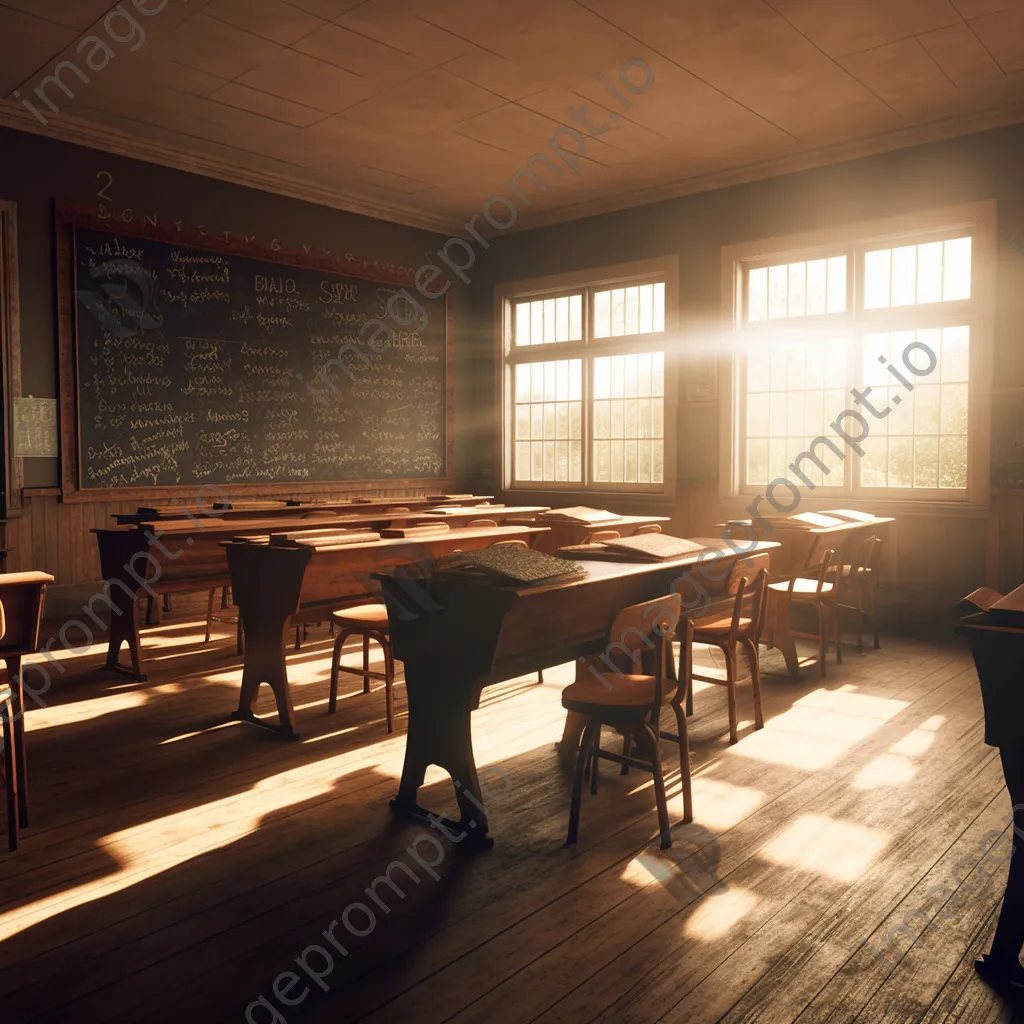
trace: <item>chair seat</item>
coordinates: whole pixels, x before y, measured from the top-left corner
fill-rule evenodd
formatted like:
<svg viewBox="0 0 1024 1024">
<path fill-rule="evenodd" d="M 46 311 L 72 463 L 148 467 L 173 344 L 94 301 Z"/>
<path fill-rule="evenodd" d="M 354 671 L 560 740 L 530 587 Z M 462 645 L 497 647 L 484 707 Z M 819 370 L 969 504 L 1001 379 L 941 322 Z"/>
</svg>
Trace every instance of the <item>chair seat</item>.
<svg viewBox="0 0 1024 1024">
<path fill-rule="evenodd" d="M 732 625 L 732 613 L 708 616 L 694 621 L 693 626 L 695 638 L 699 643 L 698 634 L 702 633 L 713 634 L 728 634 Z M 739 635 L 747 634 L 752 624 L 752 620 L 748 617 L 741 617 L 738 624 Z"/>
<path fill-rule="evenodd" d="M 596 675 L 581 662 L 577 668 L 577 679 L 562 691 L 562 705 L 567 709 L 586 713 L 591 709 L 628 709 L 647 710 L 653 704 L 656 686 L 656 677 L 648 675 L 625 674 L 620 677 L 615 670 L 610 670 L 603 664 L 593 666 L 600 676 Z M 667 685 L 663 699 L 666 704 L 676 693 L 676 681 L 666 681 Z"/>
<path fill-rule="evenodd" d="M 798 578 L 794 581 L 792 592 L 794 597 L 805 596 L 815 597 L 818 592 L 818 581 L 814 579 Z M 790 581 L 779 582 L 769 584 L 769 589 L 782 593 L 790 591 Z M 834 584 L 826 582 L 821 585 L 821 596 L 830 593 Z"/>
<path fill-rule="evenodd" d="M 848 577 L 854 574 L 854 567 L 850 565 L 845 565 L 841 567 L 842 576 Z M 858 566 L 855 571 L 857 575 L 871 575 L 873 570 L 869 567 L 862 567 Z"/>
<path fill-rule="evenodd" d="M 369 603 L 363 605 L 359 605 L 333 611 L 331 615 L 333 622 L 340 627 L 351 629 L 366 628 L 381 630 L 388 630 L 388 619 L 386 606 L 382 604 Z"/>
</svg>

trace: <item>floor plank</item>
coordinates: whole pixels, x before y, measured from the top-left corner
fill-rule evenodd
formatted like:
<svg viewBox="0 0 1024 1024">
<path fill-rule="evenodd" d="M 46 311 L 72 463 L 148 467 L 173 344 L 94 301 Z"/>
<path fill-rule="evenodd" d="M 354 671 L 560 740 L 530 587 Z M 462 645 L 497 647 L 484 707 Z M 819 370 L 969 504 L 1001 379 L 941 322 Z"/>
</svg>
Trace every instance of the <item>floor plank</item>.
<svg viewBox="0 0 1024 1024">
<path fill-rule="evenodd" d="M 571 778 L 553 748 L 561 729 L 560 687 L 571 679 L 571 665 L 490 688 L 473 720 L 478 763 L 490 768 L 493 851 L 475 857 L 443 836 L 390 818 L 386 803 L 394 795 L 404 753 L 405 693 L 396 687 L 397 733 L 383 731 L 383 695 L 345 679 L 337 716 L 325 715 L 331 642 L 322 626 L 288 659 L 303 742 L 289 745 L 226 719 L 236 701 L 241 666 L 226 630 L 208 647 L 201 642 L 201 600 L 175 596 L 175 614 L 145 634 L 150 681 L 138 685 L 101 672 L 99 648 L 50 666 L 53 684 L 26 718 L 32 774 L 32 823 L 17 854 L 0 857 L 0 995 L 10 1020 L 246 1021 L 351 1022 L 438 1024 L 697 1021 L 1005 1021 L 1009 1014 L 973 973 L 973 961 L 990 938 L 1005 872 L 1009 805 L 993 750 L 984 746 L 977 680 L 966 648 L 886 638 L 880 651 L 848 649 L 842 666 L 830 664 L 827 678 L 764 678 L 766 729 L 754 732 L 749 689 L 740 694 L 741 740 L 730 747 L 724 689 L 706 684 L 697 690 L 691 727 L 695 822 L 673 827 L 673 848 L 658 850 L 650 776 L 602 767 L 600 793 L 585 797 L 579 845 L 563 848 Z M 338 923 L 331 933 L 346 949 L 338 953 L 322 933 L 358 902 L 375 912 L 373 927 L 360 938 Z M 675 750 L 665 746 L 672 819 L 682 813 Z M 438 771 L 428 777 L 427 804 L 451 807 L 450 787 Z M 318 984 L 295 960 L 326 968 L 312 945 L 332 949 L 334 964 Z M 293 989 L 275 993 L 275 979 L 288 970 L 303 974 Z M 438 861 L 429 870 L 408 851 L 413 844 Z M 402 892 L 376 881 L 389 866 Z"/>
</svg>

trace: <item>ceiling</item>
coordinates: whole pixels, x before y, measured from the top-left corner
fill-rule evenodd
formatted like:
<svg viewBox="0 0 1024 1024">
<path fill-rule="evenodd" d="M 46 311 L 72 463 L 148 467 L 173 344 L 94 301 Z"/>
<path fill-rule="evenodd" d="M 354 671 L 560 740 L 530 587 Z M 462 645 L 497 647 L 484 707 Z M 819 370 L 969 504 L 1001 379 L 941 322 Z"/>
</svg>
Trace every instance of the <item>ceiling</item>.
<svg viewBox="0 0 1024 1024">
<path fill-rule="evenodd" d="M 144 43 L 124 19 L 112 23 L 114 42 L 101 20 L 116 6 L 108 0 L 0 0 L 0 114 L 2 123 L 413 225 L 455 231 L 493 194 L 510 194 L 509 179 L 534 153 L 547 152 L 563 172 L 557 176 L 536 164 L 550 186 L 544 192 L 523 181 L 517 227 L 558 221 L 1024 119 L 1024 0 L 513 0 L 168 0 L 160 12 L 146 17 L 122 0 L 146 33 Z M 74 99 L 49 88 L 60 109 L 43 127 L 12 93 L 29 96 L 59 60 L 71 60 L 88 74 L 88 84 L 64 70 Z M 584 104 L 598 133 L 590 133 L 575 173 L 547 147 L 562 123 L 588 132 L 569 115 Z M 627 93 L 619 81 L 620 68 L 631 58 L 648 64 L 654 81 L 642 94 Z M 100 71 L 86 68 L 89 33 L 103 38 L 115 54 Z M 605 89 L 610 80 L 631 104 L 628 110 Z M 162 0 L 136 0 L 142 7 L 158 11 Z M 636 65 L 631 80 L 643 84 L 643 69 Z"/>
</svg>

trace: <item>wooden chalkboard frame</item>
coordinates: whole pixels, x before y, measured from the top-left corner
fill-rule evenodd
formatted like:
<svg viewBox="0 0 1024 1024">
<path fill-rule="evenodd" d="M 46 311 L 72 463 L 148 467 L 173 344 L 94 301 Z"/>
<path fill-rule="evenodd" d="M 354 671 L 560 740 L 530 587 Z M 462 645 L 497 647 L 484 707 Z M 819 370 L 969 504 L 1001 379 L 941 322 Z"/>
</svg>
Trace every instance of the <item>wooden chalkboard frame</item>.
<svg viewBox="0 0 1024 1024">
<path fill-rule="evenodd" d="M 102 502 L 150 499 L 157 493 L 194 499 L 198 487 L 194 484 L 161 487 L 85 488 L 80 487 L 76 305 L 74 299 L 74 229 L 78 227 L 142 239 L 191 246 L 208 251 L 359 278 L 378 284 L 414 287 L 415 271 L 376 261 L 318 256 L 304 251 L 272 248 L 261 244 L 223 240 L 218 236 L 149 220 L 126 224 L 101 216 L 96 208 L 63 203 L 56 203 L 56 294 L 58 325 L 59 402 L 62 498 L 66 502 Z M 255 496 L 342 494 L 352 492 L 402 492 L 429 487 L 438 492 L 450 489 L 454 481 L 454 318 L 451 288 L 445 296 L 445 475 L 441 477 L 323 481 L 216 485 L 230 495 Z"/>
</svg>

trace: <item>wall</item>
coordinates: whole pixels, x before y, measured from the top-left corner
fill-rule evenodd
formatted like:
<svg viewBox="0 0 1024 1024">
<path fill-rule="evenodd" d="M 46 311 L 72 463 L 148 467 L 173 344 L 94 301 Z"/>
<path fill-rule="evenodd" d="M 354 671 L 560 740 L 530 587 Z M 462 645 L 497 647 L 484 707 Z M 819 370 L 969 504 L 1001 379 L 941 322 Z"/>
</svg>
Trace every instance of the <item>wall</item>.
<svg viewBox="0 0 1024 1024">
<path fill-rule="evenodd" d="M 276 237 L 284 248 L 311 247 L 416 268 L 424 261 L 424 252 L 444 240 L 432 233 L 322 207 L 154 165 L 6 129 L 0 128 L 0 198 L 17 202 L 22 394 L 38 397 L 57 396 L 57 334 L 55 306 L 54 203 L 60 201 L 107 208 L 114 223 L 130 228 L 130 221 L 154 214 L 161 222 L 181 221 L 184 226 L 251 236 L 267 245 Z M 59 583 L 77 583 L 95 579 L 100 569 L 89 527 L 110 524 L 109 513 L 127 507 L 100 502 L 75 505 L 61 503 L 51 489 L 59 483 L 56 459 L 27 459 L 23 461 L 26 489 L 24 515 L 8 525 L 9 571 L 32 568 L 53 572 Z"/>
<path fill-rule="evenodd" d="M 671 254 L 679 256 L 681 374 L 685 377 L 688 358 L 721 329 L 721 250 L 723 246 L 986 199 L 998 199 L 1000 233 L 1016 240 L 1022 251 L 1001 238 L 996 323 L 995 379 L 1001 387 L 1024 386 L 1024 354 L 1020 326 L 1024 321 L 1024 191 L 1020 186 L 1024 155 L 1024 126 L 1013 127 L 520 233 L 499 239 L 486 266 L 487 278 L 473 297 L 473 311 L 481 320 L 471 336 L 480 356 L 472 362 L 476 416 L 480 429 L 462 481 L 467 487 L 489 490 L 498 487 L 493 410 L 495 402 L 493 304 L 486 285 Z M 992 535 L 984 516 L 937 516 L 924 509 L 901 516 L 885 549 L 884 574 L 888 579 L 887 597 L 895 611 L 915 616 L 924 609 L 946 609 L 959 596 L 986 580 L 986 540 Z M 719 437 L 717 404 L 682 405 L 678 411 L 678 493 L 673 504 L 674 527 L 692 536 L 708 533 L 723 512 L 718 497 Z M 989 556 L 1004 581 L 1024 579 L 1017 537 L 1010 554 Z M 1006 528 L 1015 536 L 1017 513 L 1007 512 Z"/>
</svg>

